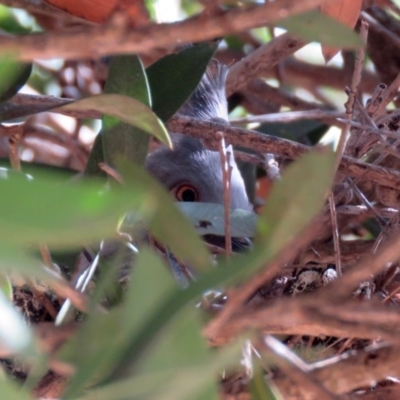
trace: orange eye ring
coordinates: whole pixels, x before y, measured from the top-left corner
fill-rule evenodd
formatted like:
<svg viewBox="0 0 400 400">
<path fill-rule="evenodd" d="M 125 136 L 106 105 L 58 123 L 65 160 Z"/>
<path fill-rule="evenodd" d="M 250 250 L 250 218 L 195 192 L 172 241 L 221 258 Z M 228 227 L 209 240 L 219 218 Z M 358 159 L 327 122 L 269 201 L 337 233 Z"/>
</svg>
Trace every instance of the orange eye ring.
<svg viewBox="0 0 400 400">
<path fill-rule="evenodd" d="M 179 186 L 174 192 L 175 196 L 178 201 L 187 202 L 194 202 L 198 201 L 199 196 L 197 190 L 192 186 L 188 184 L 186 184 Z"/>
</svg>

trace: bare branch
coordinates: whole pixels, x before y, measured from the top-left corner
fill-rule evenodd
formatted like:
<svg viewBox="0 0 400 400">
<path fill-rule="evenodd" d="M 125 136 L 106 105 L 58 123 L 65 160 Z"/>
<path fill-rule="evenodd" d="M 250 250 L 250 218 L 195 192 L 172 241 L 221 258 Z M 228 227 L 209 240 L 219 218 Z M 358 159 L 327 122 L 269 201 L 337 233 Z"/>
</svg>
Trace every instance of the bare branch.
<svg viewBox="0 0 400 400">
<path fill-rule="evenodd" d="M 167 24 L 154 24 L 136 29 L 128 27 L 128 18 L 124 15 L 116 15 L 109 23 L 105 25 L 30 35 L 13 38 L 0 38 L 0 54 L 12 54 L 18 59 L 24 61 L 31 61 L 36 58 L 43 59 L 59 58 L 68 59 L 90 58 L 113 54 L 123 54 L 130 53 L 147 54 L 158 48 L 173 48 L 177 45 L 210 40 L 232 33 L 244 31 L 252 28 L 269 25 L 281 18 L 317 7 L 321 4 L 324 0 L 305 0 L 301 2 L 294 2 L 290 0 L 282 0 L 244 8 L 237 8 L 219 13 L 206 18 L 202 15 L 179 22 Z"/>
<path fill-rule="evenodd" d="M 303 47 L 306 43 L 286 33 L 273 39 L 268 43 L 260 47 L 239 61 L 230 68 L 227 83 L 226 91 L 228 96 L 238 90 L 244 88 L 251 79 L 260 76 L 261 72 L 266 70 L 271 69 L 281 61 L 298 50 Z"/>
</svg>

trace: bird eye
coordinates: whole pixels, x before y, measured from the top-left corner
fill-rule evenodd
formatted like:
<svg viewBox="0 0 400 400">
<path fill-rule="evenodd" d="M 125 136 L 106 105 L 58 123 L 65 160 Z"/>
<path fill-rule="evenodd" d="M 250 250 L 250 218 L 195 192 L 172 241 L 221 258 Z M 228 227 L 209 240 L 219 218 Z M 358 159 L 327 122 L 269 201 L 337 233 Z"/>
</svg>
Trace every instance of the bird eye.
<svg viewBox="0 0 400 400">
<path fill-rule="evenodd" d="M 196 190 L 190 185 L 185 184 L 181 186 L 176 189 L 175 193 L 175 197 L 176 197 L 178 201 L 187 202 L 196 202 L 198 199 L 198 194 Z"/>
</svg>

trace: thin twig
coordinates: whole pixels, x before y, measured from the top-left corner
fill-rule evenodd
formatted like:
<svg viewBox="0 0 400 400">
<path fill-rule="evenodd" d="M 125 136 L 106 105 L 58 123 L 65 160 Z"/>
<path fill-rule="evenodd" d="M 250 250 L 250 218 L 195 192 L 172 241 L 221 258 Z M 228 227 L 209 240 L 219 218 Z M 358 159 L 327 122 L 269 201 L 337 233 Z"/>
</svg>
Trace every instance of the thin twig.
<svg viewBox="0 0 400 400">
<path fill-rule="evenodd" d="M 307 43 L 294 37 L 287 33 L 284 34 L 272 39 L 271 41 L 255 50 L 241 60 L 234 64 L 229 70 L 229 74 L 227 78 L 227 83 L 226 90 L 227 96 L 245 87 L 250 80 L 261 75 L 261 70 L 271 69 L 281 61 L 301 48 Z"/>
<path fill-rule="evenodd" d="M 336 210 L 334 196 L 331 190 L 328 198 L 332 228 L 334 246 L 335 260 L 336 270 L 339 276 L 342 275 L 341 256 L 340 248 L 339 231 L 338 227 Z"/>
<path fill-rule="evenodd" d="M 232 253 L 232 245 L 230 229 L 230 215 L 231 193 L 231 177 L 232 167 L 230 164 L 230 160 L 231 152 L 227 152 L 224 137 L 221 132 L 219 143 L 219 151 L 221 163 L 223 182 L 224 204 L 224 215 L 225 237 L 225 245 L 226 257 L 229 258 Z"/>
<path fill-rule="evenodd" d="M 376 110 L 377 120 L 379 120 L 379 116 L 385 115 L 385 111 L 387 106 L 393 99 L 398 91 L 398 90 L 400 86 L 400 73 L 399 73 L 390 85 L 382 94 L 381 99 L 382 97 L 382 101 L 379 105 L 379 107 L 377 111 Z"/>
<path fill-rule="evenodd" d="M 307 399 L 312 400 L 333 400 L 337 398 L 334 395 L 330 393 L 314 378 L 309 373 L 310 367 L 299 357 L 278 340 L 270 335 L 264 337 L 264 344 L 277 356 L 274 357 L 279 367 L 285 371 L 288 376 L 296 382 L 301 388 L 301 392 L 307 392 Z"/>
<path fill-rule="evenodd" d="M 348 99 L 346 103 L 345 102 L 346 117 L 348 120 L 352 120 L 353 116 L 355 101 L 358 94 L 360 84 L 362 75 L 362 71 L 365 57 L 365 49 L 367 42 L 368 29 L 368 25 L 365 21 L 361 21 L 360 34 L 361 38 L 363 42 L 363 46 L 357 50 L 355 64 L 350 88 L 348 94 Z M 346 146 L 350 130 L 348 123 L 342 129 L 342 130 L 336 152 L 336 167 L 337 169 L 342 158 L 345 153 Z"/>
</svg>

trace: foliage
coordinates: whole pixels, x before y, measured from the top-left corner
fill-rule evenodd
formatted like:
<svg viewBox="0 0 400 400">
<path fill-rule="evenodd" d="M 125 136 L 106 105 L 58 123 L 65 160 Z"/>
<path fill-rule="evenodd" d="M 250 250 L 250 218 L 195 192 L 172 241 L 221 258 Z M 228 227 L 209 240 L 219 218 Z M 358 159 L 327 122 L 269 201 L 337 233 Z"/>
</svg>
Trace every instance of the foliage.
<svg viewBox="0 0 400 400">
<path fill-rule="evenodd" d="M 295 290 L 291 283 L 301 275 L 299 266 L 313 272 L 303 257 L 312 242 L 322 246 L 333 236 L 327 222 L 327 198 L 335 195 L 335 186 L 353 175 L 338 178 L 336 172 L 342 156 L 320 142 L 331 125 L 344 125 L 331 114 L 338 111 L 336 101 L 328 101 L 334 90 L 344 90 L 344 79 L 330 79 L 329 72 L 342 74 L 348 62 L 365 45 L 355 27 L 362 3 L 340 2 L 352 18 L 334 6 L 299 10 L 284 18 L 274 14 L 271 26 L 241 32 L 227 30 L 226 36 L 188 46 L 158 48 L 138 54 L 112 54 L 102 59 L 93 53 L 93 60 L 27 61 L 17 50 L 9 54 L 0 53 L 0 140 L 9 135 L 10 142 L 0 142 L 0 154 L 4 167 L 0 167 L 0 307 L 3 317 L 0 323 L 0 354 L 5 359 L 0 396 L 9 399 L 39 398 L 50 392 L 50 398 L 77 399 L 218 399 L 225 379 L 240 371 L 252 398 L 276 399 L 280 394 L 265 378 L 266 362 L 285 370 L 285 364 L 255 350 L 244 356 L 246 369 L 240 366 L 241 352 L 250 343 L 261 346 L 263 336 L 255 320 L 246 326 L 246 306 L 270 284 L 281 284 L 277 304 Z M 149 148 L 158 145 L 173 146 L 167 126 L 198 85 L 212 57 L 231 63 L 242 56 L 249 64 L 243 75 L 256 70 L 258 75 L 248 77 L 262 92 L 241 86 L 229 99 L 231 118 L 248 128 L 246 117 L 289 109 L 306 112 L 318 108 L 323 118 L 304 117 L 297 120 L 257 121 L 258 140 L 297 149 L 277 154 L 282 168 L 271 188 L 259 188 L 266 174 L 271 179 L 271 171 L 264 161 L 267 150 L 251 147 L 249 130 L 244 131 L 239 155 L 247 164 L 246 183 L 266 205 L 256 213 L 246 210 L 229 210 L 229 227 L 223 205 L 199 202 L 174 204 L 173 196 L 143 168 Z M 28 40 L 35 40 L 31 30 L 68 36 L 73 32 L 68 24 L 79 23 L 84 30 L 103 23 L 111 40 L 119 23 L 140 33 L 152 27 L 157 16 L 157 1 L 147 9 L 144 2 L 115 1 L 93 12 L 83 1 L 81 14 L 76 2 L 52 1 L 28 4 L 24 12 L 0 7 L 0 27 L 14 33 L 26 32 Z M 284 28 L 297 40 L 318 42 L 326 61 L 342 50 L 344 67 L 313 66 L 298 59 L 276 59 L 288 72 L 287 80 L 253 65 L 252 55 L 265 50 L 274 41 L 272 27 Z M 180 10 L 187 18 L 187 31 L 197 18 L 206 21 L 233 10 L 241 12 L 246 9 L 233 1 L 223 10 L 204 1 L 205 12 L 196 17 L 201 5 L 183 1 Z M 313 314 L 315 326 L 320 322 L 304 299 L 304 307 L 289 322 L 276 321 L 276 333 L 285 332 L 297 337 L 316 336 L 295 319 Z M 225 238 L 228 230 L 234 240 L 253 239 L 242 254 L 232 254 L 221 246 L 202 240 L 200 236 Z M 37 314 L 18 304 L 22 292 L 41 306 Z M 356 239 L 368 240 L 376 231 L 357 224 Z M 296 90 L 306 80 L 295 71 L 308 68 L 307 96 Z M 35 98 L 22 94 L 21 87 L 38 90 Z M 16 17 L 37 17 L 27 28 Z M 203 141 L 215 149 L 216 135 Z M 328 324 L 329 337 L 341 329 Z M 341 226 L 341 235 L 348 234 L 350 224 Z M 314 67 L 323 77 L 312 81 Z M 378 76 L 371 73 L 367 78 L 375 85 Z M 375 64 L 380 72 L 379 57 L 367 62 Z M 248 330 L 235 326 L 235 316 Z M 361 92 L 372 94 L 364 81 Z M 263 299 L 263 308 L 275 307 Z M 315 56 L 314 48 L 308 48 L 310 58 Z M 233 329 L 224 335 L 224 324 Z M 251 148 L 251 154 L 242 153 L 244 148 Z M 306 151 L 311 143 L 318 148 Z M 280 272 L 284 278 L 273 281 Z M 261 7 L 256 1 L 249 7 Z M 218 253 L 212 258 L 208 250 Z M 291 277 L 284 270 L 291 268 Z"/>
</svg>

